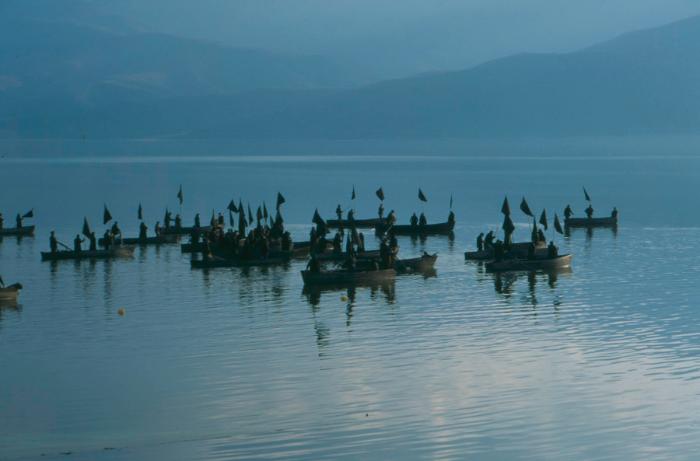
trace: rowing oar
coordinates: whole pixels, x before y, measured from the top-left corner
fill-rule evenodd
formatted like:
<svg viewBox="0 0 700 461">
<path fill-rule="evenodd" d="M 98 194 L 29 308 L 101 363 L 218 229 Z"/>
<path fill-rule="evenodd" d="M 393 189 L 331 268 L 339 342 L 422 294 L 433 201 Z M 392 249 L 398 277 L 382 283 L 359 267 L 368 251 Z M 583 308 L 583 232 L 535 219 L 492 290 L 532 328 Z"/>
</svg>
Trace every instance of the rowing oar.
<svg viewBox="0 0 700 461">
<path fill-rule="evenodd" d="M 72 251 L 74 250 L 67 245 L 57 240 L 55 241 L 66 249 L 70 251 Z"/>
</svg>

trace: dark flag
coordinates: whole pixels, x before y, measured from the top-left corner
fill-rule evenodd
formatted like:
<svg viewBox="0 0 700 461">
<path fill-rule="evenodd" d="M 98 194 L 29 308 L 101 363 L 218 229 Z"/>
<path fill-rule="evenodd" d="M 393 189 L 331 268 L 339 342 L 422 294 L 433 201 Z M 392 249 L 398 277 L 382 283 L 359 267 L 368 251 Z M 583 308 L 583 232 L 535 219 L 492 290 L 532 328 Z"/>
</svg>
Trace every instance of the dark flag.
<svg viewBox="0 0 700 461">
<path fill-rule="evenodd" d="M 103 218 L 103 224 L 107 224 L 108 222 L 112 220 L 112 216 L 109 211 L 106 205 L 104 205 Z"/>
<path fill-rule="evenodd" d="M 180 184 L 179 190 L 177 195 L 178 201 L 179 199 L 179 204 L 182 205 L 184 200 L 184 196 L 183 194 L 182 187 Z"/>
<path fill-rule="evenodd" d="M 375 193 L 378 198 L 382 201 L 384 200 L 384 193 L 382 187 L 380 187 Z"/>
<path fill-rule="evenodd" d="M 419 200 L 424 201 L 422 202 L 427 202 L 427 198 L 420 188 L 419 189 L 418 196 Z"/>
<path fill-rule="evenodd" d="M 449 208 L 452 209 L 453 205 L 453 196 L 451 193 L 450 199 L 450 203 Z"/>
<path fill-rule="evenodd" d="M 355 200 L 356 198 L 356 194 L 355 187 L 353 186 L 351 198 L 351 200 Z"/>
<path fill-rule="evenodd" d="M 502 225 L 502 228 L 506 234 L 511 234 L 515 229 L 515 227 L 509 215 L 505 215 L 504 221 Z"/>
<path fill-rule="evenodd" d="M 524 197 L 523 198 L 520 205 L 520 207 L 521 211 L 528 216 L 535 218 L 527 203 Z"/>
<path fill-rule="evenodd" d="M 585 196 L 585 200 L 589 202 L 591 202 L 591 199 L 585 188 L 586 187 L 583 187 L 583 191 Z"/>
<path fill-rule="evenodd" d="M 33 218 L 34 216 L 33 209 L 32 209 L 23 215 L 22 214 L 22 218 Z"/>
<path fill-rule="evenodd" d="M 142 206 L 140 203 L 138 208 L 137 219 L 139 220 L 143 220 L 143 213 Z"/>
<path fill-rule="evenodd" d="M 269 216 L 269 224 L 270 228 L 274 227 L 274 224 L 272 216 Z"/>
<path fill-rule="evenodd" d="M 87 237 L 89 238 L 91 234 L 91 231 L 87 220 L 85 216 L 82 230 L 82 234 Z"/>
<path fill-rule="evenodd" d="M 318 211 L 318 209 L 316 209 L 313 216 L 312 221 L 315 224 L 320 225 L 325 222 L 324 221 L 320 215 Z"/>
<path fill-rule="evenodd" d="M 280 225 L 281 225 L 285 222 L 284 221 L 281 214 L 279 210 L 277 210 L 274 222 L 274 224 L 272 223 L 272 218 L 270 215 L 271 227 L 275 224 Z"/>
<path fill-rule="evenodd" d="M 278 192 L 277 197 L 276 203 L 276 207 L 277 209 L 283 204 L 287 201 L 286 200 L 282 195 L 282 194 Z"/>
<path fill-rule="evenodd" d="M 258 224 L 263 218 L 263 214 L 262 210 L 260 206 L 258 206 L 256 213 L 257 220 Z"/>
<path fill-rule="evenodd" d="M 232 227 L 233 228 L 235 224 L 234 223 L 234 219 L 232 210 L 229 209 L 229 219 L 230 227 Z"/>
<path fill-rule="evenodd" d="M 504 200 L 501 210 L 502 214 L 509 216 L 511 212 L 510 210 L 509 203 L 507 197 Z"/>
<path fill-rule="evenodd" d="M 248 204 L 248 222 L 251 223 L 252 223 L 254 219 L 253 216 L 251 209 L 250 204 Z"/>
<path fill-rule="evenodd" d="M 544 228 L 546 231 L 548 228 L 548 223 L 546 214 L 546 210 L 543 209 L 543 210 L 539 219 L 539 222 Z"/>
<path fill-rule="evenodd" d="M 557 233 L 563 234 L 564 233 L 557 214 L 555 213 L 554 223 L 554 227 Z"/>
<path fill-rule="evenodd" d="M 263 215 L 266 220 L 268 217 L 268 210 L 267 210 L 265 202 L 263 202 Z"/>
<path fill-rule="evenodd" d="M 232 199 L 228 205 L 227 209 L 231 212 L 238 212 L 238 209 L 235 204 L 233 200 Z"/>
</svg>

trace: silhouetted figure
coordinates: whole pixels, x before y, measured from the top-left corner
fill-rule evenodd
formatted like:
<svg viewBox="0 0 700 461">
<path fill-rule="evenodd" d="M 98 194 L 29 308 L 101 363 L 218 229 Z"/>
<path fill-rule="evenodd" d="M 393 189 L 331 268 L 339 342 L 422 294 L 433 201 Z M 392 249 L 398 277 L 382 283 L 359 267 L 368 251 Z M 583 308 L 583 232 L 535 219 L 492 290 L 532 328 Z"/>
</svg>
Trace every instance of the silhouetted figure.
<svg viewBox="0 0 700 461">
<path fill-rule="evenodd" d="M 164 217 L 164 225 L 166 230 L 168 230 L 170 228 L 172 220 L 172 215 L 170 211 L 168 210 L 166 210 Z"/>
<path fill-rule="evenodd" d="M 571 205 L 567 205 L 564 211 L 564 215 L 566 219 L 569 219 L 573 214 L 573 212 L 570 206 Z"/>
<path fill-rule="evenodd" d="M 361 252 L 365 252 L 365 241 L 363 233 L 359 233 L 358 238 L 358 251 Z"/>
<path fill-rule="evenodd" d="M 538 241 L 541 242 L 546 242 L 546 238 L 543 230 L 541 229 L 539 229 L 538 232 Z"/>
<path fill-rule="evenodd" d="M 23 227 L 23 221 L 21 215 L 18 213 L 16 216 L 16 226 L 18 229 L 22 227 Z"/>
<path fill-rule="evenodd" d="M 448 216 L 448 221 L 447 219 L 448 224 L 454 225 L 456 221 L 455 214 L 451 210 Z"/>
<path fill-rule="evenodd" d="M 388 215 L 386 220 L 388 225 L 392 225 L 396 222 L 396 218 L 395 211 L 393 210 L 391 210 Z"/>
<path fill-rule="evenodd" d="M 4 218 L 1 212 L 0 215 L 0 228 L 1 230 L 4 226 Z"/>
<path fill-rule="evenodd" d="M 590 219 L 593 217 L 594 210 L 591 204 L 588 204 L 590 205 L 586 208 L 585 212 L 589 220 Z"/>
<path fill-rule="evenodd" d="M 418 218 L 415 212 L 414 212 L 411 217 L 410 220 L 410 224 L 412 227 L 416 227 L 418 224 Z"/>
<path fill-rule="evenodd" d="M 493 247 L 494 245 L 495 235 L 493 231 L 489 231 L 486 236 L 484 240 L 484 247 L 485 249 L 489 249 Z"/>
<path fill-rule="evenodd" d="M 104 231 L 105 232 L 103 236 L 103 245 L 106 250 L 109 250 L 112 245 L 113 241 L 113 236 L 109 229 Z"/>
<path fill-rule="evenodd" d="M 314 255 L 312 255 L 310 260 L 307 265 L 307 270 L 308 270 L 312 273 L 319 273 L 321 268 L 320 262 L 318 260 Z"/>
<path fill-rule="evenodd" d="M 419 220 L 419 226 L 422 226 L 420 227 L 427 225 L 427 219 L 423 212 L 421 213 Z"/>
<path fill-rule="evenodd" d="M 558 257 L 558 249 L 552 240 L 550 242 L 547 249 L 548 257 L 550 258 L 554 258 Z"/>
<path fill-rule="evenodd" d="M 97 240 L 94 231 L 90 233 L 89 240 L 89 251 L 93 252 L 98 250 L 97 249 Z"/>
<path fill-rule="evenodd" d="M 611 217 L 615 219 L 617 219 L 618 215 L 618 211 L 616 207 L 614 207 L 611 213 Z"/>
<path fill-rule="evenodd" d="M 139 240 L 143 242 L 147 241 L 147 225 L 143 222 L 141 222 L 139 228 Z"/>
<path fill-rule="evenodd" d="M 335 211 L 338 221 L 342 221 L 342 209 L 340 204 L 338 204 L 336 209 Z"/>
<path fill-rule="evenodd" d="M 177 214 L 174 221 L 175 229 L 179 231 L 182 227 L 182 219 L 180 215 L 178 214 Z"/>
<path fill-rule="evenodd" d="M 83 240 L 81 239 L 79 234 L 77 234 L 74 240 L 74 250 L 76 253 L 80 253 L 82 250 L 81 243 L 82 245 Z"/>
<path fill-rule="evenodd" d="M 482 231 L 478 236 L 476 240 L 477 251 L 483 251 L 484 249 L 484 234 Z"/>
<path fill-rule="evenodd" d="M 160 224 L 160 222 L 156 222 L 155 225 L 154 230 L 156 237 L 160 237 L 162 234 L 162 230 Z"/>
<path fill-rule="evenodd" d="M 194 221 L 194 227 L 198 228 L 202 226 L 201 225 L 200 216 L 198 212 L 195 216 Z"/>
<path fill-rule="evenodd" d="M 122 233 L 118 225 L 118 221 L 117 223 L 116 220 L 111 228 L 111 232 L 114 239 L 118 238 L 116 237 L 119 236 L 119 240 L 121 240 L 122 234 Z"/>
<path fill-rule="evenodd" d="M 55 236 L 55 232 L 51 230 L 50 237 L 50 250 L 52 253 L 56 253 L 57 251 L 58 246 L 58 242 Z"/>
<path fill-rule="evenodd" d="M 383 203 L 380 203 L 378 210 L 378 215 L 379 219 L 383 219 L 384 215 L 384 210 Z"/>
</svg>

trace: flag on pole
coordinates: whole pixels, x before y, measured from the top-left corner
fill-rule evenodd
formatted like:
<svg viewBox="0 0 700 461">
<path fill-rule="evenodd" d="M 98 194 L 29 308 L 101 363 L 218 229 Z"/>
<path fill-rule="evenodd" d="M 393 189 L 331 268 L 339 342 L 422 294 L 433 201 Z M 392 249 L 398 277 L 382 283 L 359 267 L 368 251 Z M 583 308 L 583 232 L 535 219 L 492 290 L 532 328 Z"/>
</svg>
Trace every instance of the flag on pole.
<svg viewBox="0 0 700 461">
<path fill-rule="evenodd" d="M 257 222 L 260 223 L 260 222 L 263 218 L 263 214 L 262 210 L 260 206 L 258 206 L 256 213 Z"/>
<path fill-rule="evenodd" d="M 449 206 L 450 210 L 452 209 L 453 205 L 453 195 L 451 194 L 450 198 L 450 202 Z"/>
<path fill-rule="evenodd" d="M 33 209 L 31 209 L 31 210 L 27 212 L 23 215 L 22 214 L 22 218 L 33 218 L 34 216 Z"/>
<path fill-rule="evenodd" d="M 89 225 L 86 217 L 85 216 L 82 230 L 82 234 L 85 236 L 89 238 L 91 234 L 90 226 Z"/>
<path fill-rule="evenodd" d="M 534 216 L 532 212 L 529 207 L 528 203 L 527 203 L 525 198 L 523 196 L 520 206 L 521 211 L 528 216 L 534 218 Z"/>
<path fill-rule="evenodd" d="M 238 207 L 237 209 L 236 205 L 232 199 L 226 208 L 231 212 L 238 212 Z"/>
<path fill-rule="evenodd" d="M 555 212 L 554 225 L 555 231 L 561 234 L 563 234 L 564 233 L 560 222 L 557 214 Z"/>
<path fill-rule="evenodd" d="M 320 215 L 318 211 L 318 209 L 316 209 L 313 216 L 312 221 L 315 224 L 320 225 L 324 223 L 324 221 L 322 217 Z"/>
<path fill-rule="evenodd" d="M 355 200 L 356 199 L 356 195 L 355 186 L 353 185 L 352 193 L 351 198 L 351 200 Z"/>
<path fill-rule="evenodd" d="M 104 207 L 103 216 L 103 224 L 107 224 L 108 222 L 112 220 L 112 216 L 107 207 L 105 203 Z"/>
<path fill-rule="evenodd" d="M 502 227 L 502 228 L 506 234 L 511 234 L 515 229 L 514 223 L 512 221 L 509 215 L 506 215 L 503 222 Z"/>
<path fill-rule="evenodd" d="M 247 206 L 248 210 L 248 223 L 252 224 L 254 220 L 252 211 L 251 210 L 251 209 L 249 202 Z"/>
<path fill-rule="evenodd" d="M 546 210 L 543 209 L 543 210 L 539 219 L 539 222 L 544 228 L 546 231 L 548 228 L 548 223 L 546 214 Z"/>
<path fill-rule="evenodd" d="M 280 192 L 278 192 L 277 197 L 276 203 L 276 207 L 278 210 L 280 206 L 286 202 L 286 200 Z"/>
<path fill-rule="evenodd" d="M 591 202 L 591 199 L 585 187 L 583 187 L 583 190 L 585 198 L 586 201 Z"/>
<path fill-rule="evenodd" d="M 382 201 L 384 200 L 384 193 L 382 187 L 380 187 L 375 193 L 378 198 Z"/>
<path fill-rule="evenodd" d="M 263 216 L 266 220 L 268 217 L 268 210 L 267 210 L 265 202 L 263 202 Z"/>
<path fill-rule="evenodd" d="M 501 213 L 507 216 L 509 216 L 511 212 L 510 210 L 509 203 L 507 198 L 506 196 L 502 205 L 501 212 Z"/>
<path fill-rule="evenodd" d="M 182 191 L 182 187 L 180 184 L 179 190 L 177 196 L 180 205 L 182 205 L 184 200 L 183 189 Z"/>
<path fill-rule="evenodd" d="M 419 187 L 418 196 L 419 200 L 424 201 L 422 202 L 427 202 L 427 198 L 421 189 Z"/>
<path fill-rule="evenodd" d="M 139 205 L 137 215 L 137 219 L 139 220 L 143 220 L 143 212 L 141 203 L 139 203 Z"/>
</svg>

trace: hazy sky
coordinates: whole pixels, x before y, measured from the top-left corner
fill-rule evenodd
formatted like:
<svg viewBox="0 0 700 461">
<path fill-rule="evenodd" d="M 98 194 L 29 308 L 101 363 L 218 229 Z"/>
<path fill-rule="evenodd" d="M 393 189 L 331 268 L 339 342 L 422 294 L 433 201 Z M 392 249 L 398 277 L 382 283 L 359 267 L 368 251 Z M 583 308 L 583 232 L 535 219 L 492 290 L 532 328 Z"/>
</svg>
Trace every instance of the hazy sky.
<svg viewBox="0 0 700 461">
<path fill-rule="evenodd" d="M 372 72 L 387 75 L 400 75 L 423 71 L 467 67 L 486 60 L 524 51 L 568 51 L 613 37 L 627 31 L 659 25 L 700 13 L 700 1 L 696 0 L 197 0 L 125 0 L 117 7 L 143 28 L 219 41 L 234 45 L 301 53 L 323 54 L 351 66 L 370 66 Z"/>
</svg>

